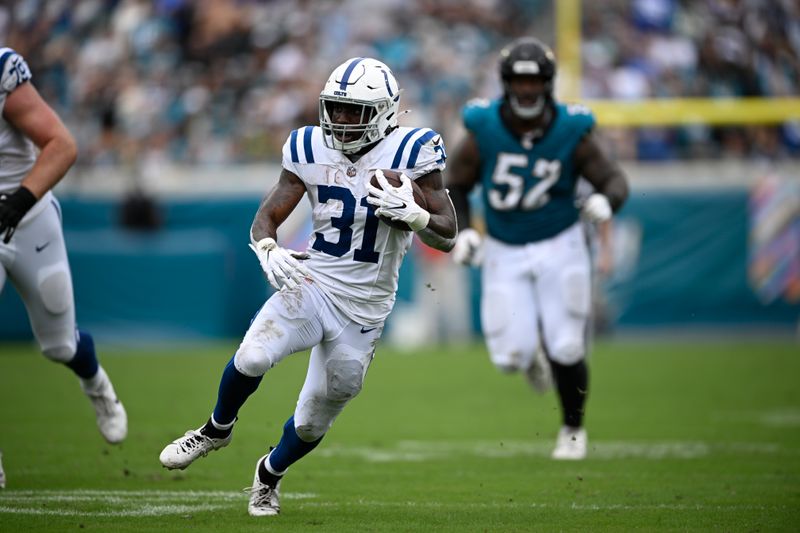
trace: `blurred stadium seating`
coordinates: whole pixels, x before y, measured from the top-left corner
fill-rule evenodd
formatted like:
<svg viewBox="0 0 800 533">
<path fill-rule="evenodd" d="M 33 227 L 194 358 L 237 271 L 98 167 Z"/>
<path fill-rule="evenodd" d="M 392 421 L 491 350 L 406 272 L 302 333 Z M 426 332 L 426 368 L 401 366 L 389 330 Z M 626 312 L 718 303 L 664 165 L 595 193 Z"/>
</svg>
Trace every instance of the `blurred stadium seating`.
<svg viewBox="0 0 800 533">
<path fill-rule="evenodd" d="M 800 205 L 797 194 L 800 144 L 800 7 L 793 1 L 565 0 L 344 0 L 335 2 L 202 0 L 44 2 L 21 0 L 0 8 L 0 35 L 29 61 L 37 88 L 56 108 L 80 142 L 79 162 L 59 188 L 76 284 L 79 321 L 110 336 L 239 336 L 265 295 L 265 285 L 246 246 L 249 223 L 260 198 L 278 176 L 281 145 L 292 128 L 317 121 L 317 94 L 330 69 L 348 56 L 373 55 L 391 64 L 404 90 L 405 124 L 434 125 L 451 145 L 457 140 L 459 106 L 470 97 L 498 95 L 495 60 L 498 49 L 513 36 L 534 34 L 556 47 L 560 71 L 557 89 L 561 99 L 586 102 L 596 111 L 604 140 L 632 177 L 633 193 L 616 226 L 616 271 L 608 281 L 607 322 L 611 328 L 658 327 L 753 327 L 796 332 L 800 310 Z M 404 318 L 403 309 L 436 296 L 425 322 L 444 340 L 465 329 L 451 318 L 465 300 L 475 303 L 477 278 L 435 258 L 437 269 L 463 282 L 463 293 L 431 289 L 429 256 L 415 253 L 405 267 L 397 316 Z M 160 225 L 150 231 L 128 231 L 120 224 L 122 200 L 135 193 L 153 198 Z M 0 298 L 0 339 L 29 336 L 21 304 L 9 289 Z M 282 237 L 297 242 L 307 229 L 300 212 Z M 115 280 L 134 280 L 138 291 L 124 292 Z M 463 317 L 476 333 L 475 313 Z M 415 329 L 397 322 L 397 330 Z"/>
</svg>

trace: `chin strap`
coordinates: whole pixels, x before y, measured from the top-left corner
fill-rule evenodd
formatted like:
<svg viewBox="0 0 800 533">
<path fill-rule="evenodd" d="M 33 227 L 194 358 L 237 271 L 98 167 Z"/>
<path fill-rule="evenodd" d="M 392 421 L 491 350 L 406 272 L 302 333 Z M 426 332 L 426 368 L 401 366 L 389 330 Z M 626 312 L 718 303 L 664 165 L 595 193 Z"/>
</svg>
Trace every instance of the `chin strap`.
<svg viewBox="0 0 800 533">
<path fill-rule="evenodd" d="M 509 96 L 509 103 L 512 110 L 518 117 L 525 119 L 531 119 L 537 117 L 542 114 L 546 106 L 546 98 L 544 95 L 540 95 L 534 105 L 530 106 L 524 106 L 520 105 L 515 95 L 511 94 Z"/>
</svg>

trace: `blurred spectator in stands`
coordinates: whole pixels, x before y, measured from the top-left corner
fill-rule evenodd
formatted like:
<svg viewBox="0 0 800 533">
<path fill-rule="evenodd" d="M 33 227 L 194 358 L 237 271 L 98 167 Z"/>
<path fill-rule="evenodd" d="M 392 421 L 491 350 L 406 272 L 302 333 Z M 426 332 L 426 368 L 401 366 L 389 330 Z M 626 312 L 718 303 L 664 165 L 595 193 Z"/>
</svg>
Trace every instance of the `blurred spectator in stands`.
<svg viewBox="0 0 800 533">
<path fill-rule="evenodd" d="M 800 90 L 800 4 L 789 0 L 762 2 L 751 0 L 710 0 L 706 2 L 681 2 L 677 0 L 610 0 L 602 3 L 583 2 L 583 50 L 584 64 L 583 96 L 594 98 L 639 99 L 653 97 L 760 97 L 797 95 Z M 637 159 L 654 159 L 713 156 L 759 158 L 770 152 L 775 157 L 784 157 L 797 151 L 767 142 L 774 137 L 762 128 L 729 127 L 709 128 L 694 127 L 668 130 L 646 128 L 636 131 Z M 778 144 L 789 144 L 778 135 Z M 765 153 L 765 142 L 771 145 Z"/>
<path fill-rule="evenodd" d="M 352 55 L 373 55 L 389 61 L 406 82 L 405 97 L 416 102 L 411 118 L 446 132 L 458 122 L 457 110 L 478 86 L 487 98 L 496 95 L 499 87 L 476 66 L 493 60 L 502 42 L 527 33 L 553 40 L 554 0 L 386 0 L 370 2 L 370 23 L 362 23 L 365 0 L 322 2 L 286 0 L 133 0 L 56 2 L 20 0 L 0 9 L 0 36 L 25 57 L 38 76 L 40 90 L 79 138 L 82 165 L 110 163 L 108 117 L 115 116 L 117 142 L 134 151 L 149 149 L 140 142 L 156 132 L 167 137 L 163 148 L 169 161 L 178 163 L 225 164 L 278 159 L 286 132 L 316 116 L 317 91 L 306 82 Z M 794 1 L 716 0 L 693 2 L 674 0 L 608 0 L 602 3 L 583 1 L 583 97 L 635 99 L 656 97 L 789 96 L 800 95 L 800 4 Z M 622 157 L 654 159 L 713 156 L 762 157 L 757 130 L 746 128 L 692 128 L 627 130 L 618 138 L 633 145 L 614 148 Z M 788 125 L 777 131 L 777 156 L 798 155 L 798 137 Z"/>
</svg>

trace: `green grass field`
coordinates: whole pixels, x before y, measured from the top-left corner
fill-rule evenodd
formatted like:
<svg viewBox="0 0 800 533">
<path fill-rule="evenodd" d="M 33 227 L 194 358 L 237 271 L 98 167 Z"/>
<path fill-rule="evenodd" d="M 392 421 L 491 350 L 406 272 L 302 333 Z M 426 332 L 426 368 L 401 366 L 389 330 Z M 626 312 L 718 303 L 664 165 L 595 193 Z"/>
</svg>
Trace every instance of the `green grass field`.
<svg viewBox="0 0 800 533">
<path fill-rule="evenodd" d="M 103 350 L 101 356 L 130 415 L 129 439 L 118 448 L 106 445 L 96 430 L 92 409 L 67 369 L 48 362 L 29 345 L 0 345 L 0 446 L 9 486 L 0 493 L 0 531 L 468 531 L 797 531 L 800 525 L 800 348 L 787 342 L 598 342 L 592 361 L 592 387 L 588 411 L 590 457 L 584 462 L 555 462 L 547 458 L 560 422 L 554 395 L 536 396 L 519 377 L 496 373 L 480 345 L 431 349 L 408 354 L 379 350 L 361 395 L 346 409 L 318 449 L 293 467 L 283 484 L 282 515 L 254 520 L 247 515 L 244 488 L 251 484 L 255 461 L 279 436 L 283 422 L 291 413 L 305 373 L 306 354 L 297 354 L 271 371 L 241 413 L 232 444 L 178 473 L 162 469 L 157 457 L 164 444 L 204 422 L 213 407 L 220 372 L 236 345 L 232 343 L 190 348 L 153 350 Z"/>
</svg>

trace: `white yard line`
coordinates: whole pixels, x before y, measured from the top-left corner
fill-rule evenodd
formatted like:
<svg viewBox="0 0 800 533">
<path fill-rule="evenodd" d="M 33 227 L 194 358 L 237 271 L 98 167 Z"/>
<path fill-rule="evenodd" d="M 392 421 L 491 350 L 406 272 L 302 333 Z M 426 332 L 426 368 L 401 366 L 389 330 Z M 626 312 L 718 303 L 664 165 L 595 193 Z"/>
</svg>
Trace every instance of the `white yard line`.
<svg viewBox="0 0 800 533">
<path fill-rule="evenodd" d="M 568 509 L 579 511 L 606 511 L 621 510 L 625 511 L 646 510 L 701 511 L 738 511 L 747 510 L 770 511 L 775 512 L 793 510 L 789 505 L 741 505 L 737 504 L 725 505 L 681 504 L 580 504 L 573 502 L 547 503 L 525 502 L 527 501 L 478 503 L 474 502 L 453 503 L 410 501 L 405 502 L 399 501 L 394 502 L 363 500 L 352 502 L 309 501 L 297 504 L 297 509 L 310 508 L 382 507 L 389 508 L 400 508 L 404 507 L 413 508 L 452 510 L 462 510 L 466 507 L 473 509 Z"/>
<path fill-rule="evenodd" d="M 316 456 L 333 457 L 354 457 L 371 462 L 416 462 L 442 459 L 457 454 L 484 458 L 533 457 L 549 457 L 552 450 L 552 443 L 543 441 L 466 441 L 462 442 L 420 441 L 401 441 L 391 448 L 379 448 L 337 445 L 335 444 L 322 448 L 316 452 Z M 719 444 L 713 443 L 685 441 L 657 442 L 593 441 L 590 436 L 589 445 L 589 459 L 598 460 L 610 460 L 635 458 L 655 460 L 670 459 L 693 459 L 714 455 L 746 452 L 750 453 L 773 454 L 784 452 L 779 444 L 759 442 L 739 442 Z"/>
<path fill-rule="evenodd" d="M 58 516 L 126 517 L 138 517 L 193 514 L 242 506 L 246 498 L 238 492 L 168 491 L 79 491 L 22 491 L 7 493 L 0 496 L 0 514 L 12 514 Z M 346 502 L 310 501 L 316 495 L 305 493 L 286 493 L 285 498 L 302 500 L 295 506 L 299 509 L 326 508 L 412 508 L 458 510 L 467 505 L 472 509 L 568 509 L 579 511 L 649 511 L 657 510 L 706 512 L 713 511 L 738 511 L 751 510 L 769 512 L 785 512 L 790 510 L 788 506 L 777 505 L 661 504 L 581 504 L 573 502 L 544 503 L 521 501 L 512 502 L 464 503 L 446 503 L 431 501 L 399 501 L 393 502 L 366 500 Z M 112 493 L 117 509 L 90 511 L 77 510 L 73 507 L 57 509 L 50 505 L 55 501 L 74 502 L 77 497 L 81 502 L 92 495 L 96 496 L 95 502 L 110 503 L 103 497 L 108 496 L 108 492 Z M 224 504 L 216 503 L 178 504 L 163 503 L 165 498 L 187 499 L 188 495 L 226 499 Z M 6 505 L 19 500 L 24 501 L 24 506 Z M 48 502 L 48 508 L 35 507 L 40 503 Z"/>
<path fill-rule="evenodd" d="M 245 491 L 194 491 L 124 490 L 94 490 L 78 489 L 76 490 L 11 490 L 0 492 L 0 502 L 10 500 L 36 498 L 37 500 L 68 501 L 111 499 L 129 500 L 137 498 L 171 500 L 186 500 L 209 499 L 232 501 L 246 500 L 248 496 Z M 282 498 L 289 499 L 311 499 L 317 496 L 313 493 L 289 493 L 281 493 Z"/>
<path fill-rule="evenodd" d="M 83 511 L 72 509 L 48 509 L 25 507 L 12 507 L 0 506 L 0 514 L 50 515 L 55 516 L 83 516 L 106 517 L 134 517 L 191 514 L 202 512 L 214 511 L 230 507 L 230 505 L 210 505 L 144 505 L 131 509 L 123 509 L 116 511 Z"/>
<path fill-rule="evenodd" d="M 234 491 L 116 490 L 16 490 L 10 488 L 0 492 L 0 514 L 117 517 L 135 517 L 191 514 L 244 506 L 247 499 L 245 492 Z M 400 441 L 390 448 L 382 448 L 336 445 L 321 448 L 316 455 L 330 458 L 354 457 L 371 462 L 405 462 L 442 460 L 454 456 L 489 458 L 532 457 L 549 457 L 552 443 L 540 441 L 500 440 L 494 441 Z M 797 454 L 795 450 L 787 449 L 778 444 L 759 442 L 710 443 L 699 441 L 631 442 L 593 441 L 589 440 L 589 460 L 611 460 L 635 458 L 651 460 L 676 459 L 692 459 L 709 456 L 731 454 Z M 481 504 L 469 503 L 470 507 L 482 506 L 494 508 L 566 508 L 589 511 L 604 510 L 654 510 L 661 509 L 678 511 L 741 510 L 786 511 L 786 506 L 741 505 L 661 504 L 632 505 L 628 504 L 586 505 L 568 502 L 558 503 L 519 502 Z M 348 503 L 316 501 L 316 493 L 282 493 L 285 500 L 299 500 L 298 507 L 408 507 L 460 509 L 464 504 L 431 502 L 378 502 L 363 500 Z M 83 505 L 103 508 L 96 510 L 75 509 Z"/>
<path fill-rule="evenodd" d="M 38 501 L 86 501 L 107 500 L 112 501 L 116 500 L 153 499 L 163 499 L 168 501 L 205 500 L 215 500 L 230 501 L 246 499 L 247 495 L 243 492 L 227 491 L 157 491 L 92 490 L 11 490 L 0 494 L 0 502 L 12 500 L 24 500 L 32 498 Z"/>
<path fill-rule="evenodd" d="M 57 516 L 132 517 L 175 515 L 182 515 L 213 511 L 246 505 L 247 496 L 244 492 L 228 491 L 151 491 L 141 490 L 135 491 L 113 490 L 19 490 L 7 490 L 0 493 L 0 514 L 50 515 Z M 282 494 L 282 498 L 289 500 L 308 500 L 317 496 L 311 493 L 289 493 Z M 103 505 L 107 509 L 101 510 L 85 510 L 75 509 L 75 502 L 84 502 Z M 69 504 L 63 508 L 54 508 L 54 504 L 60 503 Z"/>
</svg>

